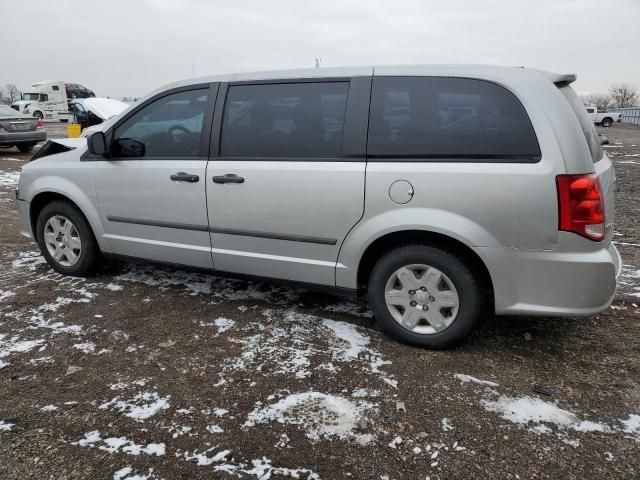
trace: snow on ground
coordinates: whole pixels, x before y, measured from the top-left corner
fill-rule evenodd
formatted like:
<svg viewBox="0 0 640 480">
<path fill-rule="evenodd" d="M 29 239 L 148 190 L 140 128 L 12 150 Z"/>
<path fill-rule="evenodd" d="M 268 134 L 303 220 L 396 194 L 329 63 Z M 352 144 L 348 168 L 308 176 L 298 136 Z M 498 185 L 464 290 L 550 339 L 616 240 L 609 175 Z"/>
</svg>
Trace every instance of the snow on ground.
<svg viewBox="0 0 640 480">
<path fill-rule="evenodd" d="M 45 340 L 41 339 L 33 340 L 25 340 L 15 335 L 9 338 L 7 334 L 0 333 L 0 369 L 9 365 L 4 359 L 8 358 L 12 354 L 28 352 L 38 347 L 42 347 L 45 343 Z"/>
<path fill-rule="evenodd" d="M 120 452 L 136 456 L 142 453 L 149 455 L 161 456 L 165 455 L 166 447 L 164 443 L 150 443 L 146 445 L 137 444 L 125 437 L 114 437 L 102 438 L 100 432 L 96 430 L 84 434 L 84 438 L 70 444 L 83 447 L 97 448 L 112 453 Z"/>
<path fill-rule="evenodd" d="M 134 473 L 133 467 L 127 466 L 115 471 L 113 475 L 113 480 L 151 480 L 157 478 L 153 474 L 154 468 L 149 468 L 145 474 Z"/>
<path fill-rule="evenodd" d="M 99 409 L 110 409 L 115 410 L 134 420 L 141 421 L 147 419 L 156 414 L 161 410 L 169 408 L 169 402 L 170 396 L 162 397 L 156 392 L 142 392 L 136 395 L 131 399 L 127 400 L 119 396 L 101 405 Z"/>
<path fill-rule="evenodd" d="M 470 382 L 493 387 L 498 387 L 499 384 L 491 381 L 479 379 L 470 375 L 456 373 L 458 374 L 454 374 L 454 377 L 463 382 L 468 383 Z"/>
<path fill-rule="evenodd" d="M 580 420 L 576 414 L 560 407 L 554 403 L 545 401 L 539 398 L 534 398 L 527 396 L 513 397 L 501 396 L 496 400 L 482 400 L 481 404 L 489 411 L 499 413 L 502 418 L 521 425 L 538 424 L 551 424 L 564 429 L 570 429 L 580 432 L 595 432 L 608 433 L 613 431 L 610 426 L 590 420 Z M 536 433 L 548 433 L 547 429 L 538 429 Z"/>
<path fill-rule="evenodd" d="M 11 431 L 13 426 L 15 426 L 15 424 L 11 423 L 9 423 L 1 419 L 0 420 L 0 432 L 5 431 Z"/>
<path fill-rule="evenodd" d="M 640 298 L 640 270 L 634 266 L 630 265 L 623 265 L 622 272 L 619 281 L 619 289 L 624 293 L 631 296 Z"/>
<path fill-rule="evenodd" d="M 248 416 L 244 426 L 249 427 L 274 421 L 279 423 L 297 425 L 306 432 L 307 437 L 314 442 L 318 441 L 322 438 L 335 437 L 342 439 L 352 438 L 362 444 L 369 444 L 374 438 L 371 434 L 360 434 L 355 431 L 364 415 L 375 407 L 372 403 L 361 401 L 355 402 L 345 398 L 314 391 L 310 391 L 286 396 L 274 404 L 263 407 L 258 405 Z"/>
<path fill-rule="evenodd" d="M 20 171 L 6 171 L 0 170 L 0 187 L 6 187 L 11 188 L 11 187 L 15 188 L 19 183 Z"/>
</svg>

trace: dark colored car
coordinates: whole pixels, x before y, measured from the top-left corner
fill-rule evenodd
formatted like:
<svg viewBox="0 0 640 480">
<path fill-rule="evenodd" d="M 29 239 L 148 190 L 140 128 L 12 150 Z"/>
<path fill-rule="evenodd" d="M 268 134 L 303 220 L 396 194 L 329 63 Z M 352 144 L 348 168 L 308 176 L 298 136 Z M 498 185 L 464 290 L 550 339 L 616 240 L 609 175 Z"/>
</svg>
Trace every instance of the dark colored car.
<svg viewBox="0 0 640 480">
<path fill-rule="evenodd" d="M 0 147 L 6 148 L 15 146 L 22 152 L 30 152 L 36 144 L 47 139 L 42 120 L 34 117 L 21 114 L 8 106 L 4 105 L 0 105 Z"/>
</svg>

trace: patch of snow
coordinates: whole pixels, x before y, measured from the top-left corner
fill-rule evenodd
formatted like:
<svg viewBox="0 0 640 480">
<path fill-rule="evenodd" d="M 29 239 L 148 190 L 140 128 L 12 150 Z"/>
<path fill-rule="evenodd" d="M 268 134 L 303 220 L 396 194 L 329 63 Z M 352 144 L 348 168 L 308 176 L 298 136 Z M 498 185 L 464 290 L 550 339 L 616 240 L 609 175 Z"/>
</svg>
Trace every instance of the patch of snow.
<svg viewBox="0 0 640 480">
<path fill-rule="evenodd" d="M 9 423 L 1 419 L 0 420 L 0 431 L 11 431 L 13 426 L 15 426 L 15 424 L 11 423 Z"/>
<path fill-rule="evenodd" d="M 3 302 L 8 299 L 16 295 L 15 294 L 15 293 L 11 291 L 7 291 L 0 289 L 0 302 Z"/>
<path fill-rule="evenodd" d="M 453 376 L 459 380 L 466 383 L 475 383 L 489 386 L 498 388 L 499 384 L 491 381 L 479 379 L 470 375 L 457 373 Z"/>
<path fill-rule="evenodd" d="M 121 452 L 136 456 L 142 453 L 150 455 L 162 456 L 165 455 L 165 443 L 152 443 L 145 445 L 137 444 L 125 437 L 116 437 L 102 438 L 100 432 L 96 430 L 91 432 L 85 433 L 83 438 L 75 442 L 71 442 L 72 445 L 83 447 L 97 448 L 112 453 Z"/>
<path fill-rule="evenodd" d="M 206 430 L 210 433 L 223 433 L 224 431 L 222 428 L 215 424 L 210 424 L 206 426 Z"/>
<path fill-rule="evenodd" d="M 393 448 L 391 449 L 396 449 L 398 445 L 400 445 L 403 441 L 401 437 L 399 436 L 397 436 L 389 442 L 388 447 Z"/>
<path fill-rule="evenodd" d="M 153 392 L 146 392 L 140 393 L 131 399 L 127 400 L 123 399 L 119 396 L 101 405 L 99 409 L 114 409 L 128 417 L 138 421 L 142 421 L 156 414 L 161 410 L 169 408 L 169 402 L 170 396 L 162 397 L 155 391 Z"/>
<path fill-rule="evenodd" d="M 87 341 L 88 342 L 78 343 L 73 345 L 73 348 L 77 349 L 81 351 L 86 354 L 93 353 L 95 352 L 96 347 L 95 343 Z"/>
<path fill-rule="evenodd" d="M 296 394 L 292 394 L 271 405 L 264 407 L 258 407 L 249 413 L 244 426 L 249 427 L 274 421 L 285 424 L 298 425 L 305 430 L 308 438 L 315 442 L 323 438 L 336 437 L 342 439 L 352 438 L 362 440 L 368 443 L 369 439 L 364 439 L 362 435 L 355 433 L 354 430 L 365 413 L 372 409 L 373 405 L 367 402 L 353 402 L 344 398 L 323 393 L 310 391 Z"/>
<path fill-rule="evenodd" d="M 442 418 L 441 422 L 442 426 L 442 430 L 446 432 L 449 431 L 454 430 L 454 426 L 451 423 L 449 419 L 445 417 L 446 418 Z"/>
<path fill-rule="evenodd" d="M 55 411 L 58 410 L 58 407 L 52 404 L 40 408 L 40 411 L 47 412 Z"/>
<path fill-rule="evenodd" d="M 19 184 L 20 172 L 18 171 L 0 171 L 0 187 L 15 187 Z"/>
<path fill-rule="evenodd" d="M 229 411 L 225 409 L 221 408 L 215 408 L 212 413 L 218 417 L 221 417 L 227 414 Z"/>
<path fill-rule="evenodd" d="M 0 334 L 0 369 L 8 365 L 9 364 L 1 359 L 6 358 L 15 353 L 23 353 L 28 352 L 37 347 L 42 346 L 46 341 L 42 339 L 34 340 L 22 340 L 17 336 L 13 336 L 8 339 L 6 334 Z"/>
<path fill-rule="evenodd" d="M 226 460 L 228 456 L 231 452 L 230 450 L 223 450 L 218 452 L 211 456 L 208 456 L 208 454 L 214 451 L 218 447 L 213 447 L 200 453 L 196 450 L 191 453 L 187 452 L 180 453 L 175 455 L 179 458 L 183 458 L 188 461 L 196 461 L 197 465 L 204 466 L 210 465 L 214 463 L 220 463 Z"/>
<path fill-rule="evenodd" d="M 562 428 L 568 428 L 582 432 L 607 432 L 611 430 L 605 425 L 591 421 L 584 420 L 580 421 L 574 413 L 561 408 L 555 404 L 540 399 L 527 396 L 517 397 L 511 397 L 501 396 L 496 400 L 482 400 L 482 404 L 486 409 L 500 414 L 502 418 L 518 424 L 524 425 L 530 423 L 547 423 L 554 424 Z M 543 433 L 540 429 L 536 433 Z"/>
<path fill-rule="evenodd" d="M 624 426 L 622 430 L 625 433 L 638 436 L 638 440 L 640 440 L 640 415 L 636 414 L 630 414 L 626 420 L 619 420 Z"/>
</svg>

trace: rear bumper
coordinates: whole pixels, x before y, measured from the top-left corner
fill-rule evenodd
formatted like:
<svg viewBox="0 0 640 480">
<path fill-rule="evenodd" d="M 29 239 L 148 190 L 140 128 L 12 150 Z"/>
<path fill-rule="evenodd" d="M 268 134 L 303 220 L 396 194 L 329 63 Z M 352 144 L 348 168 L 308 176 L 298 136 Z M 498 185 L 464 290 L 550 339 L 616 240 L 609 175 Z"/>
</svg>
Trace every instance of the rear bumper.
<svg viewBox="0 0 640 480">
<path fill-rule="evenodd" d="M 24 200 L 16 199 L 16 209 L 18 213 L 20 220 L 21 227 L 20 233 L 24 236 L 28 238 L 34 238 L 31 226 L 30 215 L 30 203 Z"/>
<path fill-rule="evenodd" d="M 496 314 L 509 315 L 537 315 L 566 316 L 589 315 L 602 311 L 610 305 L 614 298 L 622 266 L 620 255 L 613 244 L 594 250 L 594 243 L 573 234 L 560 232 L 558 247 L 552 251 L 528 251 L 494 248 L 476 248 L 477 252 L 485 262 L 489 270 L 494 286 Z"/>
<path fill-rule="evenodd" d="M 28 143 L 37 143 L 46 140 L 46 131 L 42 130 L 35 130 L 37 131 L 19 132 L 0 132 L 0 145 L 12 145 Z"/>
</svg>

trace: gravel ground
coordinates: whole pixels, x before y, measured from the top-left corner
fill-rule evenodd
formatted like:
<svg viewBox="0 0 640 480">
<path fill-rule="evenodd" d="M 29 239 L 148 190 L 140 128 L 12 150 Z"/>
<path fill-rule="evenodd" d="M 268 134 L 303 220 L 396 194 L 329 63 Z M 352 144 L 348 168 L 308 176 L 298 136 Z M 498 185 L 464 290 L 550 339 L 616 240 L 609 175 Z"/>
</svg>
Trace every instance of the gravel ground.
<svg viewBox="0 0 640 480">
<path fill-rule="evenodd" d="M 626 267 L 620 290 L 612 307 L 598 316 L 578 319 L 508 317 L 486 319 L 469 341 L 452 352 L 424 351 L 399 344 L 380 334 L 365 303 L 306 291 L 156 267 L 109 264 L 96 276 L 85 279 L 62 277 L 49 269 L 33 244 L 19 235 L 12 194 L 21 166 L 28 158 L 13 149 L 0 151 L 0 392 L 0 478 L 176 479 L 181 478 L 347 478 L 402 479 L 492 478 L 637 478 L 640 474 L 640 309 L 640 228 L 637 214 L 640 197 L 640 128 L 616 125 L 603 131 L 612 142 L 607 149 L 615 163 L 618 176 L 616 239 Z M 49 123 L 50 136 L 62 135 L 65 125 Z M 550 396 L 532 391 L 536 385 L 547 388 Z"/>
</svg>

